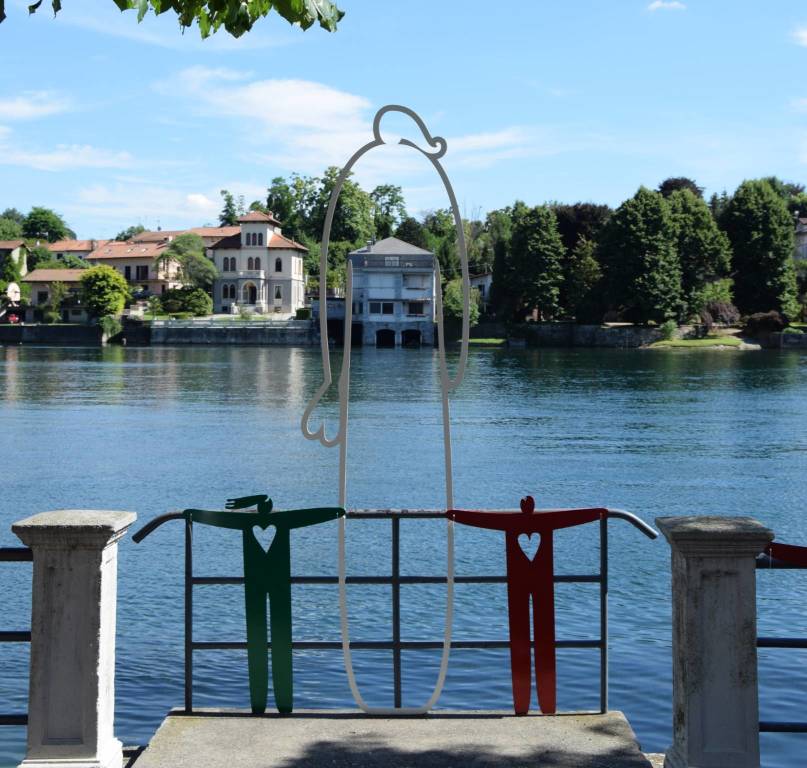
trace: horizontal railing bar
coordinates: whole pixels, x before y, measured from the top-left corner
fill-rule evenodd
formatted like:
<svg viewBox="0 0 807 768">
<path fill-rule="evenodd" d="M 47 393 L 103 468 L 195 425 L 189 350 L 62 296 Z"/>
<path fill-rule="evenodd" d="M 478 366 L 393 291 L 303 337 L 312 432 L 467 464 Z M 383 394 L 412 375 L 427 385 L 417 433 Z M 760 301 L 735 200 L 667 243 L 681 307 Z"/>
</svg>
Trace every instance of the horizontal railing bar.
<svg viewBox="0 0 807 768">
<path fill-rule="evenodd" d="M 767 721 L 760 721 L 759 726 L 760 732 L 797 733 L 807 733 L 807 722 L 789 722 Z"/>
<path fill-rule="evenodd" d="M 401 650 L 442 650 L 444 641 L 402 641 L 397 644 L 390 641 L 354 641 L 349 644 L 352 650 L 393 650 L 397 647 Z M 494 641 L 452 641 L 451 648 L 455 650 L 506 649 L 510 647 L 509 641 Z M 196 641 L 192 643 L 192 650 L 243 650 L 247 648 L 247 642 L 231 641 Z M 342 650 L 341 641 L 293 641 L 292 648 L 296 650 Z M 562 640 L 555 643 L 556 648 L 602 648 L 601 640 Z M 266 647 L 271 650 L 271 641 Z"/>
<path fill-rule="evenodd" d="M 31 642 L 31 631 L 0 631 L 0 643 L 23 642 Z"/>
<path fill-rule="evenodd" d="M 786 638 L 760 637 L 757 640 L 757 648 L 792 648 L 796 649 L 800 648 L 807 649 L 807 638 Z"/>
<path fill-rule="evenodd" d="M 757 557 L 756 563 L 756 567 L 759 571 L 784 569 L 791 570 L 804 570 L 805 566 L 795 564 L 778 559 L 772 558 L 768 555 L 762 554 Z"/>
<path fill-rule="evenodd" d="M 2 547 L 0 550 L 0 562 L 31 562 L 33 559 L 32 551 L 30 548 L 22 547 Z"/>
<path fill-rule="evenodd" d="M 397 580 L 391 576 L 352 576 L 346 578 L 346 584 L 362 584 L 389 585 L 397 582 L 403 585 L 410 584 L 446 584 L 446 577 L 434 576 L 400 576 Z M 193 585 L 235 585 L 244 583 L 244 577 L 239 577 L 196 576 L 192 580 Z M 504 584 L 508 579 L 504 576 L 456 576 L 454 582 L 460 584 Z M 554 583 L 600 583 L 601 577 L 597 574 L 569 574 L 554 576 Z M 291 578 L 291 584 L 338 584 L 338 578 L 334 576 L 298 576 Z"/>
<path fill-rule="evenodd" d="M 28 718 L 27 714 L 0 714 L 0 726 L 25 726 L 28 722 Z"/>
</svg>

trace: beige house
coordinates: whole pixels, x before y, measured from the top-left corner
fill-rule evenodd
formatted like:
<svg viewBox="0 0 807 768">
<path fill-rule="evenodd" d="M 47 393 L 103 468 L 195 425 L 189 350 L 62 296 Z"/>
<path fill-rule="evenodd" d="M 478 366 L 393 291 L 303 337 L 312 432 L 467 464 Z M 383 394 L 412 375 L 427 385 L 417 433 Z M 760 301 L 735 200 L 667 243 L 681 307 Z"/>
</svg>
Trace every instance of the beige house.
<svg viewBox="0 0 807 768">
<path fill-rule="evenodd" d="M 221 276 L 214 282 L 213 295 L 215 313 L 227 313 L 245 310 L 260 313 L 274 312 L 292 314 L 305 303 L 304 258 L 308 251 L 306 247 L 282 235 L 280 223 L 271 213 L 252 211 L 239 218 L 238 232 L 221 239 L 208 249 L 208 255 L 213 261 Z"/>
<path fill-rule="evenodd" d="M 30 304 L 26 311 L 25 322 L 34 322 L 37 318 L 38 311 L 49 301 L 54 283 L 62 283 L 67 287 L 68 295 L 62 306 L 62 321 L 78 323 L 87 321 L 87 312 L 81 305 L 80 288 L 80 278 L 86 271 L 82 269 L 36 269 L 24 276 L 22 282 L 31 287 Z"/>
<path fill-rule="evenodd" d="M 157 242 L 140 242 L 132 240 L 124 242 L 110 241 L 93 251 L 85 258 L 92 267 L 102 264 L 112 267 L 122 274 L 135 290 L 142 289 L 152 294 L 160 294 L 170 289 L 182 287 L 179 264 L 173 260 L 159 266 L 154 262 L 164 251 L 168 245 L 167 239 Z"/>
<path fill-rule="evenodd" d="M 16 261 L 20 268 L 20 272 L 23 277 L 27 272 L 27 262 L 28 250 L 23 240 L 16 240 L 0 241 L 0 263 L 5 261 L 6 257 L 10 257 Z"/>
</svg>

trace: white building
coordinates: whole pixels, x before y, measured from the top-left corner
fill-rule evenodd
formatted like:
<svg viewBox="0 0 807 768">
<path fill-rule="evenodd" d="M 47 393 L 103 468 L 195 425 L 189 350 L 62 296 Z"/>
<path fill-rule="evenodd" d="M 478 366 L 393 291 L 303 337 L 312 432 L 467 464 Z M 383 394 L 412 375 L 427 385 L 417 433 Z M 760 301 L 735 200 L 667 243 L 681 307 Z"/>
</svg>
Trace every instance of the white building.
<svg viewBox="0 0 807 768">
<path fill-rule="evenodd" d="M 278 312 L 291 314 L 304 305 L 305 295 L 304 258 L 308 251 L 306 247 L 282 236 L 280 222 L 270 213 L 252 211 L 239 218 L 240 232 L 221 239 L 208 249 L 208 256 L 212 259 L 220 274 L 213 287 L 214 312 L 225 313 L 249 310 L 257 313 Z"/>
<path fill-rule="evenodd" d="M 349 257 L 353 267 L 353 322 L 362 324 L 362 344 L 372 346 L 397 346 L 434 345 L 435 298 L 436 280 L 433 253 L 392 237 L 390 237 L 349 253 Z"/>
<path fill-rule="evenodd" d="M 479 292 L 480 302 L 482 311 L 487 312 L 490 300 L 490 295 L 493 278 L 492 273 L 488 272 L 477 275 L 471 275 L 469 281 L 471 289 L 476 288 Z"/>
</svg>

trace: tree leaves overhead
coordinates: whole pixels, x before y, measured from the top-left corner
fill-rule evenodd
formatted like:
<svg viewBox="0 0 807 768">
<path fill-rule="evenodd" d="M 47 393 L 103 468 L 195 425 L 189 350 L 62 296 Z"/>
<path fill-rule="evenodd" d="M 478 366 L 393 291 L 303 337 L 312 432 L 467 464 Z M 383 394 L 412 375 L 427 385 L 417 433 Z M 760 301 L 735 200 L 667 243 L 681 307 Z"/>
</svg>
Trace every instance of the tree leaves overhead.
<svg viewBox="0 0 807 768">
<path fill-rule="evenodd" d="M 332 0 L 112 0 L 121 11 L 136 10 L 139 23 L 151 9 L 157 15 L 173 10 L 183 31 L 197 22 L 203 39 L 223 27 L 228 33 L 237 38 L 249 31 L 258 20 L 266 16 L 273 10 L 290 23 L 298 25 L 304 30 L 316 23 L 328 31 L 336 31 L 338 23 L 344 14 Z M 38 0 L 27 7 L 30 14 L 36 13 L 44 1 Z M 50 0 L 54 15 L 62 9 L 61 0 Z M 4 11 L 5 0 L 0 0 L 0 23 L 7 17 Z"/>
</svg>

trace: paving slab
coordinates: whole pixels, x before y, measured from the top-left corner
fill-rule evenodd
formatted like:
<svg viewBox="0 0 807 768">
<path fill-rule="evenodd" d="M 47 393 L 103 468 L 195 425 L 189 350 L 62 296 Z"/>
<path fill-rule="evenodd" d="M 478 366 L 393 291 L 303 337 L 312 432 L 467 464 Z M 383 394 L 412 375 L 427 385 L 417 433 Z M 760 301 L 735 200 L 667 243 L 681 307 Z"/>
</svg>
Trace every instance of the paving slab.
<svg viewBox="0 0 807 768">
<path fill-rule="evenodd" d="M 188 716 L 180 711 L 170 712 L 133 768 L 445 768 L 452 766 L 467 768 L 517 768 L 651 768 L 652 764 L 642 753 L 630 726 L 622 713 L 515 716 L 504 712 L 439 712 L 417 717 L 394 717 L 370 716 L 352 711 L 300 711 L 290 715 L 268 714 L 262 717 L 235 710 L 199 710 Z"/>
</svg>

